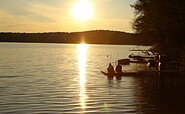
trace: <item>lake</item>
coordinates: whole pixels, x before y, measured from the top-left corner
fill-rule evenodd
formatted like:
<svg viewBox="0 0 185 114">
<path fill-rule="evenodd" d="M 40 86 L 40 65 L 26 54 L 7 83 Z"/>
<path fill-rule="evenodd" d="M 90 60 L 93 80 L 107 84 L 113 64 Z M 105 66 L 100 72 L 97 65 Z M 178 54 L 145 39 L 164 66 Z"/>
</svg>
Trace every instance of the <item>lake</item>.
<svg viewBox="0 0 185 114">
<path fill-rule="evenodd" d="M 152 80 L 145 76 L 141 77 L 128 76 L 124 77 L 120 80 L 112 79 L 114 80 L 108 80 L 99 70 L 105 70 L 110 62 L 115 66 L 118 59 L 128 58 L 131 53 L 129 49 L 137 47 L 133 45 L 106 45 L 62 44 L 51 44 L 29 43 L 0 43 L 0 113 L 51 113 L 110 113 L 121 114 L 125 113 L 129 114 L 158 113 L 164 114 L 165 113 L 185 113 L 184 108 L 185 104 L 184 89 L 176 83 L 177 86 L 173 86 L 167 85 L 163 86 L 152 79 L 156 76 L 149 76 Z M 124 64 L 123 69 L 130 70 L 130 69 L 137 70 L 141 68 L 147 68 L 145 65 L 135 64 L 125 65 Z M 175 78 L 176 82 L 179 81 Z"/>
</svg>

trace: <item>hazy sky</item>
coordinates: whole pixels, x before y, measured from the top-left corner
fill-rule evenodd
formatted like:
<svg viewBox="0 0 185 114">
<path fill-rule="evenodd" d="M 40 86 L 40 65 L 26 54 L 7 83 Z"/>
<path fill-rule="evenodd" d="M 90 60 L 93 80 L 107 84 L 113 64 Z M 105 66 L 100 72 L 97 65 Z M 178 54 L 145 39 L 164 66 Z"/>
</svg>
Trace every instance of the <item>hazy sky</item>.
<svg viewBox="0 0 185 114">
<path fill-rule="evenodd" d="M 133 10 L 130 6 L 130 4 L 134 4 L 135 0 L 87 0 L 91 3 L 93 14 L 88 20 L 80 20 L 75 17 L 71 14 L 73 8 L 82 0 L 0 0 L 0 32 L 71 32 L 75 31 L 94 30 L 104 29 L 105 30 L 115 30 L 129 32 L 133 32 L 131 24 L 134 18 Z"/>
</svg>

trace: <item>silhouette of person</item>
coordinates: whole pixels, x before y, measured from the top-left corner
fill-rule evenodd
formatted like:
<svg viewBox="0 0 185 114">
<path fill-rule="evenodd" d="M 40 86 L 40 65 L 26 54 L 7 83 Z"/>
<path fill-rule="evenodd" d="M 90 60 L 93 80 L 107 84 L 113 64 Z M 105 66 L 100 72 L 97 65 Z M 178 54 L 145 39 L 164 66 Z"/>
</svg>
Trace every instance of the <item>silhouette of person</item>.
<svg viewBox="0 0 185 114">
<path fill-rule="evenodd" d="M 107 69 L 108 73 L 114 73 L 114 71 L 115 73 L 114 68 L 111 64 L 110 62 L 109 65 Z"/>
<path fill-rule="evenodd" d="M 122 67 L 118 62 L 118 66 L 117 64 L 115 71 L 116 70 L 117 73 L 122 73 Z"/>
</svg>

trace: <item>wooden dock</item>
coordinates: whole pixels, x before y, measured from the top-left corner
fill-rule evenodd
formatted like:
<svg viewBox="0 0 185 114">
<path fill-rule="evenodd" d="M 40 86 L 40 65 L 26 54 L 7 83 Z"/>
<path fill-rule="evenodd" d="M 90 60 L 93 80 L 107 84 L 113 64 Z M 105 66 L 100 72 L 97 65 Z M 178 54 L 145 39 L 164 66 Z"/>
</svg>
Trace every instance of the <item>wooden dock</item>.
<svg viewBox="0 0 185 114">
<path fill-rule="evenodd" d="M 115 77 L 118 78 L 116 77 L 129 76 L 154 76 L 152 75 L 159 76 L 163 76 L 161 74 L 165 73 L 174 74 L 175 73 L 176 74 L 181 73 L 185 73 L 185 71 L 175 70 L 166 70 L 162 71 L 152 70 L 145 70 L 141 71 L 133 70 L 123 70 L 123 72 L 119 73 L 115 72 L 113 73 L 109 73 L 105 71 L 102 71 L 101 69 L 101 73 L 106 76 L 108 77 L 106 78 L 111 78 Z"/>
</svg>

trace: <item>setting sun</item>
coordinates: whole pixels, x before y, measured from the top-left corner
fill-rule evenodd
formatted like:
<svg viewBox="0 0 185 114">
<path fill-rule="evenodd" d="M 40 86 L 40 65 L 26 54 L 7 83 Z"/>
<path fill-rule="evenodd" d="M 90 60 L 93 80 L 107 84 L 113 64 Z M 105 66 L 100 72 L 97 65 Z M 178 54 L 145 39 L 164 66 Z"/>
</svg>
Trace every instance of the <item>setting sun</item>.
<svg viewBox="0 0 185 114">
<path fill-rule="evenodd" d="M 73 7 L 72 11 L 72 15 L 77 19 L 82 20 L 80 21 L 85 21 L 91 19 L 91 18 L 93 15 L 93 10 L 92 3 L 91 3 L 87 0 L 81 0 Z"/>
</svg>

